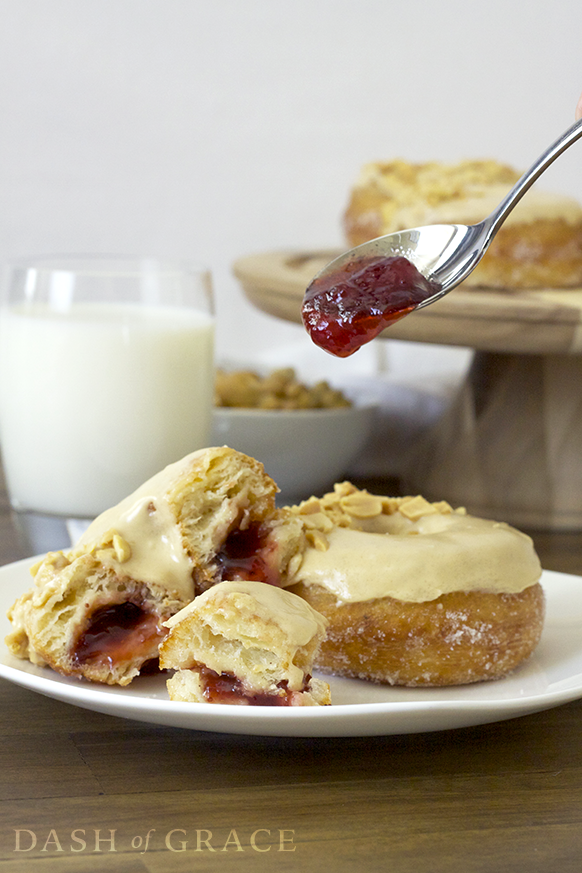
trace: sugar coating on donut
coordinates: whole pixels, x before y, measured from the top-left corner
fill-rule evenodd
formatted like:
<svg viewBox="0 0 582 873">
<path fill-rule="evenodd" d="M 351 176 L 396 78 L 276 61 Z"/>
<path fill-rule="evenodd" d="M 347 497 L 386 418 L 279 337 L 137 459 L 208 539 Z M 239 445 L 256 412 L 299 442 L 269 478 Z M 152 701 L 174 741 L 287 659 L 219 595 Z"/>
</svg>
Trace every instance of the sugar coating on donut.
<svg viewBox="0 0 582 873">
<path fill-rule="evenodd" d="M 544 615 L 544 595 L 541 585 L 535 585 L 518 594 L 495 594 L 484 592 L 452 592 L 428 603 L 407 603 L 391 598 L 385 598 L 354 603 L 342 603 L 323 588 L 298 584 L 290 588 L 329 619 L 328 633 L 315 662 L 320 671 L 381 683 L 413 687 L 450 686 L 502 678 L 530 657 L 540 640 Z"/>
</svg>

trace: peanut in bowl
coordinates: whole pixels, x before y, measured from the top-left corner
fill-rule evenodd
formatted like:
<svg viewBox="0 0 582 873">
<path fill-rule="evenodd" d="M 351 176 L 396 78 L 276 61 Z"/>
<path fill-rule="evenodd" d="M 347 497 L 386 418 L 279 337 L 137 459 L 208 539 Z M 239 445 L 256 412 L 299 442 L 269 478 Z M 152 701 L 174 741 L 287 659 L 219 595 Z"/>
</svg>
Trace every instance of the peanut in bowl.
<svg viewBox="0 0 582 873">
<path fill-rule="evenodd" d="M 345 475 L 366 444 L 373 424 L 376 408 L 374 404 L 358 404 L 324 382 L 310 387 L 302 385 L 296 379 L 293 371 L 289 368 L 262 378 L 245 370 L 240 381 L 241 393 L 237 398 L 248 403 L 258 398 L 256 405 L 216 405 L 213 416 L 213 444 L 230 446 L 263 462 L 266 471 L 278 485 L 285 500 L 299 499 L 315 493 L 322 493 Z M 225 398 L 233 402 L 237 399 L 236 390 L 230 391 L 237 379 L 222 380 L 217 374 L 217 403 L 224 403 Z M 295 406 L 293 394 L 299 399 Z"/>
</svg>

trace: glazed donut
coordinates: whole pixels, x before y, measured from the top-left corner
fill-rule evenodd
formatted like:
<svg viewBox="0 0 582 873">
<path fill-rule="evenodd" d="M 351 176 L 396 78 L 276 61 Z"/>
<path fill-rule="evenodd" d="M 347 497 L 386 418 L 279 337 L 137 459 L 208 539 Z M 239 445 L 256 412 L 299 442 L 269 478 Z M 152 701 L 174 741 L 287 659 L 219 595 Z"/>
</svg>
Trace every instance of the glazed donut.
<svg viewBox="0 0 582 873">
<path fill-rule="evenodd" d="M 315 662 L 320 671 L 387 684 L 413 686 L 457 685 L 502 678 L 531 656 L 540 638 L 544 617 L 544 594 L 540 583 L 541 567 L 530 538 L 508 525 L 469 516 L 462 509 L 454 511 L 446 502 L 430 503 L 421 497 L 386 498 L 359 491 L 349 483 L 341 483 L 321 499 L 312 498 L 293 509 L 304 522 L 310 544 L 290 589 L 328 619 L 328 631 Z"/>
<path fill-rule="evenodd" d="M 167 632 L 164 622 L 202 592 L 223 579 L 249 578 L 281 586 L 301 559 L 304 542 L 302 526 L 289 510 L 275 508 L 276 485 L 258 461 L 224 446 L 198 451 L 164 469 L 115 507 L 98 516 L 72 550 L 50 553 L 31 569 L 35 584 L 8 611 L 13 628 L 5 640 L 11 653 L 40 665 L 48 665 L 60 673 L 109 684 L 127 685 L 148 662 L 158 658 L 158 647 Z"/>
<path fill-rule="evenodd" d="M 520 176 L 515 169 L 492 160 L 468 160 L 450 165 L 433 162 L 416 164 L 396 160 L 384 162 L 373 162 L 364 166 L 350 194 L 349 202 L 344 214 L 344 229 L 349 246 L 355 246 L 381 235 L 419 226 L 444 223 L 474 224 L 486 218 L 501 201 Z M 464 289 L 478 286 L 515 290 L 531 288 L 565 288 L 582 286 L 582 207 L 573 199 L 534 188 L 530 190 L 506 219 L 480 264 L 463 282 Z"/>
<path fill-rule="evenodd" d="M 331 704 L 329 685 L 312 674 L 315 653 L 325 635 L 326 621 L 306 601 L 286 590 L 259 582 L 245 581 L 226 581 L 207 590 L 165 623 L 170 632 L 160 646 L 160 667 L 177 671 L 166 681 L 170 699 L 187 702 L 272 706 L 310 706 Z"/>
</svg>

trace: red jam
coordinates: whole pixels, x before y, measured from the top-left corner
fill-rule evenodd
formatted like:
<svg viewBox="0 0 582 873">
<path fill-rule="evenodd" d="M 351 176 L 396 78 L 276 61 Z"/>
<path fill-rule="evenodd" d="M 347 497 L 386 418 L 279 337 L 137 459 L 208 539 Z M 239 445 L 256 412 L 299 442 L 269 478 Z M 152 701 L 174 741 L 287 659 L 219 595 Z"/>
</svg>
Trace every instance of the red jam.
<svg viewBox="0 0 582 873">
<path fill-rule="evenodd" d="M 80 636 L 75 648 L 74 659 L 76 664 L 83 664 L 89 662 L 103 662 L 113 666 L 127 660 L 131 660 L 142 653 L 146 659 L 152 658 L 158 644 L 164 634 L 158 626 L 156 617 L 131 601 L 103 607 L 95 611 L 88 626 Z"/>
<path fill-rule="evenodd" d="M 258 706 L 292 706 L 292 698 L 295 693 L 289 689 L 287 680 L 278 683 L 277 687 L 282 693 L 278 694 L 256 693 L 246 688 L 242 682 L 234 674 L 226 672 L 219 674 L 204 665 L 200 665 L 195 668 L 199 672 L 204 688 L 204 696 L 210 703 L 235 704 Z M 306 687 L 311 677 L 306 677 Z"/>
<path fill-rule="evenodd" d="M 263 582 L 278 586 L 280 582 L 279 575 L 273 561 L 269 561 L 269 556 L 273 551 L 274 545 L 267 542 L 267 532 L 261 525 L 255 524 L 244 530 L 235 530 L 229 534 L 221 549 L 216 555 L 216 561 L 218 568 L 218 575 L 221 581 L 242 579 Z"/>
<path fill-rule="evenodd" d="M 376 337 L 382 330 L 411 312 L 422 302 L 438 292 L 439 286 L 425 278 L 407 258 L 401 256 L 387 257 L 378 257 L 350 261 L 334 273 L 315 279 L 306 291 L 302 309 L 303 322 L 314 343 L 326 351 L 338 357 L 349 357 L 363 345 Z"/>
</svg>

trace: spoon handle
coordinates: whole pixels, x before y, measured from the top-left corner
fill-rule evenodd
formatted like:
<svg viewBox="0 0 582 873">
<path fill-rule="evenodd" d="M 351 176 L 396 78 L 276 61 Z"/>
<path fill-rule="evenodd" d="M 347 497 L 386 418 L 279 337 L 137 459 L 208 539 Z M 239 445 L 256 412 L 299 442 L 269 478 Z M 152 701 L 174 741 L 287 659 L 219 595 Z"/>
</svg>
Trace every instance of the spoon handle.
<svg viewBox="0 0 582 873">
<path fill-rule="evenodd" d="M 495 210 L 483 223 L 487 225 L 487 237 L 489 242 L 500 226 L 522 197 L 545 170 L 571 145 L 582 136 L 582 119 L 576 122 L 561 135 L 533 164 L 522 176 Z"/>
</svg>

